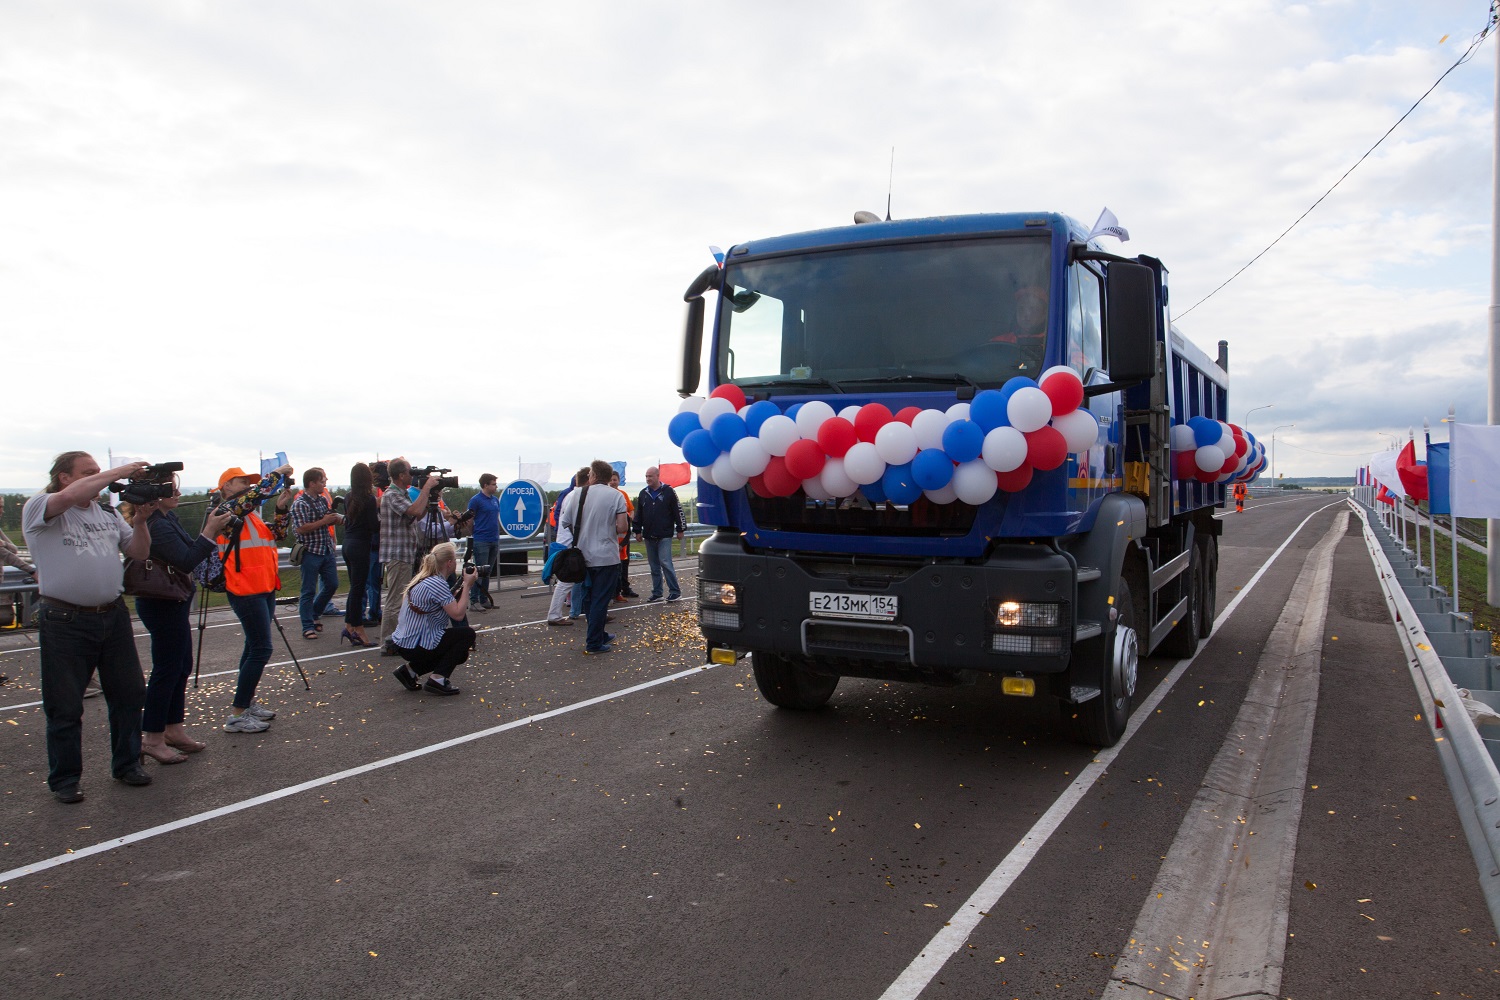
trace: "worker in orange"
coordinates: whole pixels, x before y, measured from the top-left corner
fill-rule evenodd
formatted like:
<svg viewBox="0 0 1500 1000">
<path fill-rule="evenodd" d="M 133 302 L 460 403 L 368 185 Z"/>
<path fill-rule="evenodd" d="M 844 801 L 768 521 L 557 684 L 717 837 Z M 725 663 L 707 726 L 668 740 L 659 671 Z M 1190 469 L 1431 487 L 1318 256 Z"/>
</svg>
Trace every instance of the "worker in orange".
<svg viewBox="0 0 1500 1000">
<path fill-rule="evenodd" d="M 1235 484 L 1233 491 L 1233 495 L 1236 505 L 1236 513 L 1244 513 L 1244 505 L 1248 490 L 1245 483 L 1241 482 Z"/>
</svg>

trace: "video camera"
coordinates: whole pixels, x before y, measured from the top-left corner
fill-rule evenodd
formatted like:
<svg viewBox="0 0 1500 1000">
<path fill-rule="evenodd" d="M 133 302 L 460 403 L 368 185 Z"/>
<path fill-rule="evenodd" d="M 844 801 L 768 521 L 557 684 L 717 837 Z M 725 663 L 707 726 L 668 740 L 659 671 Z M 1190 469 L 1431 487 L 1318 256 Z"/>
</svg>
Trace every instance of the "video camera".
<svg viewBox="0 0 1500 1000">
<path fill-rule="evenodd" d="M 455 489 L 459 487 L 458 477 L 448 475 L 451 469 L 428 466 L 423 468 L 413 468 L 411 473 L 412 477 L 412 484 L 419 488 L 424 485 L 429 477 L 436 475 L 440 478 L 435 487 L 440 490 L 445 489 Z"/>
<path fill-rule="evenodd" d="M 109 491 L 120 495 L 122 501 L 136 505 L 154 502 L 177 495 L 176 474 L 184 468 L 182 462 L 167 462 L 148 466 L 124 482 L 115 482 L 108 485 Z"/>
</svg>

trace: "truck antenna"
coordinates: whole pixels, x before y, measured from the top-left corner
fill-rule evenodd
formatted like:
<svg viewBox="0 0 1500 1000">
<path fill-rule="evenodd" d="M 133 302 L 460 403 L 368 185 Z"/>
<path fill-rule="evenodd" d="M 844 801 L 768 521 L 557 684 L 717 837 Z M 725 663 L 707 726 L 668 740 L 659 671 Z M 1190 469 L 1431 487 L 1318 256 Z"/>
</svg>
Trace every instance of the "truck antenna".
<svg viewBox="0 0 1500 1000">
<path fill-rule="evenodd" d="M 888 189 L 887 210 L 885 218 L 887 222 L 891 221 L 891 193 L 893 185 L 894 161 L 894 156 L 895 146 L 891 147 L 890 164 L 890 168 L 888 178 Z"/>
</svg>

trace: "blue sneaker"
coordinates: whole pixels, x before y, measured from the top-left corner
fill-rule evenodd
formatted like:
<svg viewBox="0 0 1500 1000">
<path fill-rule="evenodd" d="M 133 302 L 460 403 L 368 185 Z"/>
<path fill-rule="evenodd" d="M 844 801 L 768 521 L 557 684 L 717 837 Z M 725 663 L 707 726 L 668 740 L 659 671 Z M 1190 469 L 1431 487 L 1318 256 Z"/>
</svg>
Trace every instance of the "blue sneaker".
<svg viewBox="0 0 1500 1000">
<path fill-rule="evenodd" d="M 591 649 L 585 648 L 583 652 L 587 655 L 594 655 L 612 652 L 614 647 L 611 644 L 607 643 L 597 649 Z"/>
</svg>

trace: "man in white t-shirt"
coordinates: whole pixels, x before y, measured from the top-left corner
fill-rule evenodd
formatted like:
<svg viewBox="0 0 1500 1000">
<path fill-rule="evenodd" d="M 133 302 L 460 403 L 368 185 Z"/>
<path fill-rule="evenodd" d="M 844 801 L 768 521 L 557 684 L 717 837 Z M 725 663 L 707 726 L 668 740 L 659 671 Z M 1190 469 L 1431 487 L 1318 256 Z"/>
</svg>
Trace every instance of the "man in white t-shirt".
<svg viewBox="0 0 1500 1000">
<path fill-rule="evenodd" d="M 123 566 L 120 555 L 139 560 L 148 558 L 151 540 L 147 523 L 156 503 L 137 504 L 134 530 L 115 512 L 93 502 L 109 483 L 141 472 L 148 464 L 139 462 L 101 472 L 98 463 L 86 452 L 65 452 L 55 459 L 46 490 L 29 498 L 23 507 L 23 531 L 32 559 L 36 563 L 39 594 L 40 671 L 49 766 L 48 785 L 56 799 L 68 805 L 82 800 L 82 723 L 85 686 L 97 669 L 108 712 L 112 749 L 112 772 L 115 779 L 138 787 L 152 782 L 140 765 L 141 724 L 145 685 L 133 635 L 130 613 L 123 599 Z"/>
<path fill-rule="evenodd" d="M 572 524 L 576 515 L 580 518 L 576 544 L 583 553 L 587 567 L 586 587 L 589 597 L 587 610 L 588 632 L 584 651 L 587 655 L 612 651 L 613 636 L 604 629 L 609 604 L 617 589 L 620 568 L 619 545 L 628 532 L 629 524 L 624 494 L 608 485 L 614 471 L 608 462 L 596 459 L 590 464 L 591 476 L 589 485 L 569 493 L 559 514 L 558 522 Z M 575 588 L 575 599 L 580 588 Z"/>
</svg>

